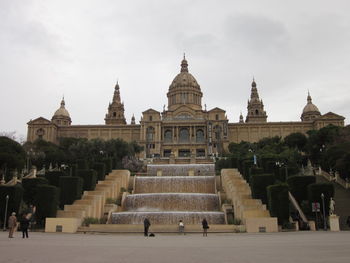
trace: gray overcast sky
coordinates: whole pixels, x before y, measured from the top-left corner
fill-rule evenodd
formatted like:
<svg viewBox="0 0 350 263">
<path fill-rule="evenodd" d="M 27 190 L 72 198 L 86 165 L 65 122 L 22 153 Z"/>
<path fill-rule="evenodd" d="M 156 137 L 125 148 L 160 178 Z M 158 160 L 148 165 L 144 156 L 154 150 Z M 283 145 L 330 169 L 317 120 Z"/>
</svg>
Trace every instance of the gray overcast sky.
<svg viewBox="0 0 350 263">
<path fill-rule="evenodd" d="M 41 116 L 50 119 L 59 106 L 63 93 L 73 124 L 103 124 L 108 104 L 112 99 L 115 82 L 119 79 L 122 100 L 125 104 L 125 112 L 128 124 L 133 113 L 139 122 L 142 111 L 152 108 L 160 111 L 167 102 L 166 93 L 171 82 L 179 71 L 183 52 L 186 52 L 190 72 L 195 76 L 203 91 L 203 108 L 206 103 L 208 109 L 219 107 L 226 110 L 230 122 L 237 122 L 241 110 L 245 117 L 252 76 L 256 79 L 259 95 L 263 100 L 269 121 L 299 121 L 302 110 L 306 103 L 307 91 L 310 90 L 313 101 L 323 114 L 331 111 L 346 117 L 346 125 L 350 117 L 348 106 L 350 99 L 349 87 L 350 51 L 350 1 L 346 0 L 241 0 L 189 0 L 150 0 L 146 1 L 92 0 L 73 1 L 69 0 L 0 0 L 0 60 L 1 110 L 0 131 L 15 131 L 26 136 L 28 121 Z"/>
</svg>

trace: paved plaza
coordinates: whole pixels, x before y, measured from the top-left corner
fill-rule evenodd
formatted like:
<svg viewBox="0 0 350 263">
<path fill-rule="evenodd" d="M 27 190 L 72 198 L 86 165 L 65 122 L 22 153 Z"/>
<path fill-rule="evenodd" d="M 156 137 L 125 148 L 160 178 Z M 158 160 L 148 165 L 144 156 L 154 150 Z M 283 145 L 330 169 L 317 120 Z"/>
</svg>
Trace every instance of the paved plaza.
<svg viewBox="0 0 350 263">
<path fill-rule="evenodd" d="M 258 263 L 291 262 L 296 263 L 313 262 L 318 263 L 325 262 L 329 263 L 350 262 L 349 246 L 350 242 L 350 231 L 346 232 L 305 232 L 246 234 L 209 234 L 206 238 L 198 234 L 190 234 L 183 236 L 166 234 L 148 238 L 141 235 L 113 234 L 92 234 L 30 233 L 30 239 L 21 239 L 21 233 L 17 232 L 14 239 L 9 239 L 6 232 L 0 232 L 0 262 L 19 262 L 23 263 L 30 262 L 43 262 L 47 263 L 64 262 L 123 262 L 133 263 L 142 262 L 162 262 L 166 263 L 177 262 L 200 262 L 225 262 L 246 263 L 251 262 Z"/>
</svg>

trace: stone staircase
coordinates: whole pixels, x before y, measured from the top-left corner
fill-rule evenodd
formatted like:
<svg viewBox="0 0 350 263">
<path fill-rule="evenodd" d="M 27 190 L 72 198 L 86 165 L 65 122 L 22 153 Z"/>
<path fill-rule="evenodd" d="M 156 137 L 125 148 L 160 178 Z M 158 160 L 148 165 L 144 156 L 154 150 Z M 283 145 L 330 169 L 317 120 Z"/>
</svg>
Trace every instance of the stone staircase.
<svg viewBox="0 0 350 263">
<path fill-rule="evenodd" d="M 251 194 L 251 190 L 249 184 L 244 180 L 242 176 L 237 169 L 221 169 L 222 186 L 226 194 L 226 198 L 231 201 L 233 206 L 235 218 L 241 220 L 245 226 L 247 232 L 277 232 L 278 230 L 277 217 L 271 217 L 269 212 L 266 207 L 260 199 L 253 199 Z"/>
<path fill-rule="evenodd" d="M 73 233 L 77 231 L 78 227 L 80 227 L 85 217 L 101 218 L 105 214 L 109 215 L 114 208 L 113 206 L 106 204 L 107 197 L 114 199 L 119 196 L 121 187 L 128 189 L 127 188 L 129 183 L 130 173 L 128 170 L 113 170 L 103 181 L 99 181 L 94 191 L 84 191 L 82 198 L 79 200 L 74 201 L 73 205 L 65 205 L 63 210 L 57 212 L 57 218 L 46 218 L 45 232 L 60 232 Z"/>
<path fill-rule="evenodd" d="M 341 186 L 337 183 L 328 181 L 325 177 L 318 175 L 316 177 L 316 182 L 319 183 L 332 183 L 334 187 L 335 193 L 335 198 L 334 196 L 335 204 L 335 212 L 338 217 L 339 215 L 339 219 L 340 229 L 343 230 L 350 230 L 346 223 L 347 217 L 350 216 L 350 189 L 346 189 Z"/>
</svg>

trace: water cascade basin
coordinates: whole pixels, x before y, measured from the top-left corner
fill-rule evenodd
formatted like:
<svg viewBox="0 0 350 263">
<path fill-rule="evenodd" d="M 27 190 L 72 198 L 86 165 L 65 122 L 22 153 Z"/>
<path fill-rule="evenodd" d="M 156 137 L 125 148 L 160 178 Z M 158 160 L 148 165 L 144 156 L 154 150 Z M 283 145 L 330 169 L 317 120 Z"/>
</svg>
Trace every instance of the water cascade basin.
<svg viewBox="0 0 350 263">
<path fill-rule="evenodd" d="M 125 200 L 123 206 L 123 211 L 144 211 L 142 212 L 149 211 L 218 211 L 220 208 L 219 199 L 218 195 L 214 194 L 196 193 L 148 193 L 146 194 L 138 194 L 128 195 Z"/>
<path fill-rule="evenodd" d="M 215 176 L 136 176 L 135 179 L 134 193 L 212 193 L 212 194 L 216 193 L 215 184 Z"/>
<path fill-rule="evenodd" d="M 205 217 L 209 224 L 225 224 L 224 213 L 222 212 L 190 212 L 184 211 L 170 212 L 161 211 L 163 212 L 121 212 L 112 214 L 112 224 L 143 224 L 144 219 L 147 218 L 150 220 L 151 224 L 178 224 L 181 219 L 185 224 L 201 224 L 201 222 Z"/>
</svg>

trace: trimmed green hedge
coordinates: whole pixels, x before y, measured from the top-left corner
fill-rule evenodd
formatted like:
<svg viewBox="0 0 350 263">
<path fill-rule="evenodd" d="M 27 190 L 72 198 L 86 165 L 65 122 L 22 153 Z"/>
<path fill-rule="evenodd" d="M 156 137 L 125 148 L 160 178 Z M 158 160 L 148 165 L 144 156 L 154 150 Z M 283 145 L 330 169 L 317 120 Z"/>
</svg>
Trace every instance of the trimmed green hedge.
<svg viewBox="0 0 350 263">
<path fill-rule="evenodd" d="M 99 162 L 100 163 L 95 163 L 92 165 L 92 169 L 96 171 L 97 175 L 97 180 L 103 181 L 105 179 L 106 173 L 106 168 L 105 163 Z"/>
<path fill-rule="evenodd" d="M 66 204 L 70 205 L 71 204 L 76 200 L 81 198 L 83 190 L 83 180 L 81 177 L 75 176 L 77 177 L 66 176 L 62 176 L 59 178 L 60 196 L 60 207 L 63 209 Z"/>
<path fill-rule="evenodd" d="M 307 189 L 308 185 L 316 183 L 316 179 L 315 176 L 292 176 L 287 179 L 287 183 L 289 186 L 292 194 L 298 202 L 300 205 L 303 200 L 307 200 L 308 198 L 308 191 Z"/>
<path fill-rule="evenodd" d="M 268 206 L 271 214 L 271 216 L 279 218 L 278 219 L 278 224 L 281 225 L 288 222 L 289 220 L 289 213 L 290 215 L 289 206 L 289 198 L 288 193 L 289 189 L 287 184 L 274 184 L 276 185 L 271 185 L 267 187 Z"/>
<path fill-rule="evenodd" d="M 16 212 L 18 214 L 23 195 L 24 190 L 22 186 L 18 184 L 14 186 L 9 186 L 1 185 L 0 188 L 0 221 L 4 220 L 6 204 L 6 198 L 7 194 L 9 196 L 7 214 L 7 220 L 9 216 L 10 216 L 12 212 Z"/>
<path fill-rule="evenodd" d="M 39 177 L 35 178 L 23 178 L 22 181 L 22 185 L 24 189 L 23 200 L 23 201 L 29 205 L 34 203 L 36 197 L 37 191 L 38 193 L 37 186 L 40 185 L 46 185 L 49 183 L 47 179 L 42 177 Z"/>
<path fill-rule="evenodd" d="M 286 167 L 281 167 L 279 168 L 278 177 L 277 175 L 276 179 L 282 182 L 286 182 L 287 178 L 294 176 L 299 173 L 299 168 L 294 166 L 290 167 L 288 166 L 286 170 Z"/>
<path fill-rule="evenodd" d="M 261 165 L 263 169 L 265 172 L 266 173 L 271 173 L 274 171 L 271 168 L 272 163 L 274 166 L 276 162 L 276 160 L 277 159 L 268 157 L 264 157 L 260 159 L 261 161 Z"/>
<path fill-rule="evenodd" d="M 265 163 L 264 170 L 267 173 L 275 173 L 277 167 L 276 165 L 276 161 L 269 161 Z"/>
<path fill-rule="evenodd" d="M 107 174 L 109 174 L 112 170 L 112 158 L 103 158 L 102 161 L 105 165 L 106 173 Z"/>
<path fill-rule="evenodd" d="M 251 175 L 264 174 L 264 172 L 263 168 L 257 167 L 258 166 L 253 166 L 249 168 L 249 178 L 250 176 Z"/>
<path fill-rule="evenodd" d="M 77 165 L 77 169 L 81 170 L 85 170 L 89 169 L 87 160 L 83 159 L 77 159 L 76 161 Z"/>
<path fill-rule="evenodd" d="M 312 184 L 308 185 L 308 198 L 310 206 L 313 202 L 317 202 L 320 203 L 321 211 L 322 214 L 323 212 L 322 201 L 321 196 L 322 192 L 324 194 L 325 210 L 327 216 L 329 213 L 329 208 L 330 198 L 335 196 L 334 195 L 334 186 L 330 183 L 323 183 L 319 184 L 315 183 L 316 184 Z"/>
<path fill-rule="evenodd" d="M 49 184 L 54 186 L 59 187 L 59 180 L 61 176 L 67 176 L 67 174 L 65 172 L 61 171 L 49 171 L 45 173 L 45 178 L 48 180 Z"/>
<path fill-rule="evenodd" d="M 59 190 L 57 187 L 50 185 L 38 185 L 37 188 L 37 193 L 34 204 L 37 206 L 36 214 L 36 218 L 40 225 L 44 225 L 44 221 L 46 217 L 56 217 L 57 209 L 57 208 L 59 204 Z"/>
<path fill-rule="evenodd" d="M 86 189 L 87 191 L 94 190 L 96 185 L 97 177 L 96 171 L 91 169 L 87 170 L 77 170 L 77 175 L 83 179 L 83 188 L 84 192 Z"/>
<path fill-rule="evenodd" d="M 70 176 L 77 176 L 78 165 L 76 164 L 71 164 L 70 167 Z"/>
<path fill-rule="evenodd" d="M 248 183 L 250 179 L 249 175 L 249 172 L 250 166 L 251 168 L 254 164 L 252 160 L 244 160 L 242 163 L 241 172 L 243 176 L 244 180 L 245 179 Z"/>
<path fill-rule="evenodd" d="M 250 183 L 252 193 L 252 197 L 256 199 L 261 199 L 264 204 L 267 204 L 267 192 L 266 188 L 270 185 L 274 185 L 275 181 L 274 175 L 270 174 L 259 174 L 257 175 L 251 175 L 249 185 Z"/>
</svg>

